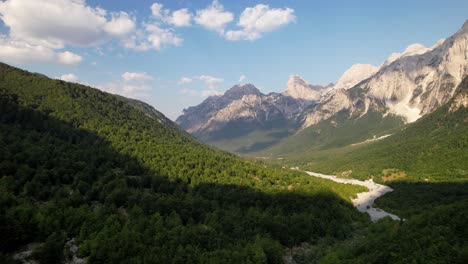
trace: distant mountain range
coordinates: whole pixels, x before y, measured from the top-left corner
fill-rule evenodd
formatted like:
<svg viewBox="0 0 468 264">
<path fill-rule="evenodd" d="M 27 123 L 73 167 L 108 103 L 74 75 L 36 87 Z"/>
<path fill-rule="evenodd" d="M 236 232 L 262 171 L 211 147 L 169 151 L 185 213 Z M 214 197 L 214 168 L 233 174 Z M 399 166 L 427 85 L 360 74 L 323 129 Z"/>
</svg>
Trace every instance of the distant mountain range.
<svg viewBox="0 0 468 264">
<path fill-rule="evenodd" d="M 310 84 L 300 76 L 294 75 L 290 77 L 283 93 L 262 94 L 253 84 L 235 85 L 223 95 L 209 97 L 199 105 L 186 109 L 176 122 L 190 133 L 203 141 L 229 151 L 239 153 L 258 153 L 267 154 L 296 151 L 298 149 L 324 148 L 355 143 L 415 121 L 449 101 L 453 96 L 456 88 L 468 71 L 468 20 L 462 28 L 449 38 L 438 41 L 433 47 L 427 48 L 419 44 L 413 44 L 401 53 L 394 53 L 379 67 L 366 64 L 355 64 L 349 69 L 333 84 L 325 86 Z"/>
<path fill-rule="evenodd" d="M 221 96 L 211 96 L 199 105 L 184 110 L 184 114 L 175 121 L 193 135 L 205 142 L 238 145 L 238 150 L 226 146 L 224 149 L 243 152 L 260 149 L 271 145 L 286 137 L 295 133 L 300 126 L 299 118 L 305 110 L 319 101 L 327 87 L 309 84 L 299 76 L 291 76 L 286 89 L 284 93 L 271 93 L 266 95 L 261 93 L 253 84 L 235 85 Z M 256 140 L 250 141 L 257 133 Z"/>
</svg>

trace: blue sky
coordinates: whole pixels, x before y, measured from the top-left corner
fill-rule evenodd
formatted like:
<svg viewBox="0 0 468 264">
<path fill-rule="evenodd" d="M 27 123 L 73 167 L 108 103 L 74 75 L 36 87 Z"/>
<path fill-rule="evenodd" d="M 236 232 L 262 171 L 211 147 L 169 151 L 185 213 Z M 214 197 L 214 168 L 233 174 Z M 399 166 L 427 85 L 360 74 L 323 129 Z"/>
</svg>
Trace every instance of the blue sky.
<svg viewBox="0 0 468 264">
<path fill-rule="evenodd" d="M 247 1 L 221 0 L 179 1 L 75 0 L 8 0 L 0 4 L 1 23 L 0 60 L 28 70 L 43 73 L 53 78 L 61 78 L 86 84 L 108 91 L 143 100 L 173 119 L 179 115 L 182 109 L 199 103 L 210 94 L 218 94 L 238 83 L 252 83 L 266 93 L 272 91 L 279 92 L 283 90 L 289 75 L 298 74 L 311 83 L 324 84 L 336 81 L 343 72 L 355 63 L 368 63 L 378 66 L 393 52 L 401 52 L 410 44 L 419 43 L 429 47 L 442 38 L 448 37 L 459 29 L 468 17 L 468 1 L 399 1 L 315 1 L 299 0 Z"/>
</svg>

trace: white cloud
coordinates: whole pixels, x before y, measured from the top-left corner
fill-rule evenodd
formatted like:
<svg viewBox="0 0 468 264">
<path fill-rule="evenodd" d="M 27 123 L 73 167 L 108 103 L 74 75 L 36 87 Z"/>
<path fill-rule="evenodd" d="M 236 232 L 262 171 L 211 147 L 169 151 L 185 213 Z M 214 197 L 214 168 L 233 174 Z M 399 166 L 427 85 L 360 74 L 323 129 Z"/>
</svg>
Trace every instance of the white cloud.
<svg viewBox="0 0 468 264">
<path fill-rule="evenodd" d="M 224 7 L 216 0 L 214 0 L 211 5 L 204 9 L 196 11 L 195 22 L 200 25 L 210 30 L 216 31 L 219 33 L 224 33 L 225 26 L 230 22 L 233 21 L 234 17 L 233 13 L 224 10 Z"/>
<path fill-rule="evenodd" d="M 9 31 L 9 35 L 0 40 L 1 47 L 0 58 L 18 64 L 40 62 L 52 63 L 56 62 L 67 65 L 72 65 L 81 62 L 81 56 L 68 52 L 56 52 L 68 46 L 90 46 L 103 44 L 110 40 L 127 38 L 129 34 L 135 31 L 135 19 L 130 17 L 126 12 L 109 13 L 101 8 L 88 6 L 85 0 L 44 0 L 40 1 L 19 0 L 0 1 L 0 18 Z"/>
<path fill-rule="evenodd" d="M 163 29 L 159 27 L 156 25 L 146 25 L 145 30 L 150 33 L 149 34 L 147 38 L 151 45 L 154 49 L 159 50 L 164 47 L 171 45 L 176 46 L 180 46 L 183 41 L 184 40 L 177 36 L 170 30 L 168 29 Z"/>
<path fill-rule="evenodd" d="M 187 95 L 205 98 L 211 96 L 216 96 L 221 95 L 224 93 L 214 90 L 210 89 L 206 90 L 201 90 L 201 91 L 193 89 L 185 88 L 181 90 L 180 93 Z"/>
<path fill-rule="evenodd" d="M 107 22 L 104 28 L 105 31 L 112 35 L 119 36 L 125 35 L 130 33 L 134 31 L 135 27 L 135 20 L 131 18 L 130 18 L 128 14 L 124 12 L 121 12 L 117 13 L 113 13 L 112 16 L 111 21 Z"/>
<path fill-rule="evenodd" d="M 151 76 L 143 72 L 144 73 L 130 72 L 125 72 L 121 76 L 123 80 L 128 82 L 132 81 L 139 82 L 143 82 L 152 81 L 154 78 Z"/>
<path fill-rule="evenodd" d="M 181 77 L 177 84 L 186 84 L 191 83 L 195 80 L 197 80 L 204 83 L 205 87 L 202 89 L 185 88 L 179 91 L 182 94 L 198 97 L 202 97 L 205 98 L 209 96 L 220 95 L 224 93 L 216 90 L 224 81 L 224 79 L 207 75 L 199 75 L 201 76 L 187 77 Z"/>
<path fill-rule="evenodd" d="M 78 64 L 82 61 L 82 57 L 78 55 L 68 51 L 63 52 L 58 54 L 58 59 L 59 63 L 66 65 L 74 65 Z"/>
<path fill-rule="evenodd" d="M 143 84 L 139 85 L 129 84 L 124 84 L 112 82 L 101 85 L 97 85 L 96 87 L 101 90 L 109 93 L 121 95 L 126 97 L 140 99 L 144 99 L 148 98 L 150 91 L 152 90 L 150 86 Z"/>
<path fill-rule="evenodd" d="M 79 63 L 82 61 L 82 57 L 78 55 L 68 51 L 57 53 L 52 49 L 48 47 L 40 45 L 35 45 L 20 41 L 14 41 L 3 35 L 0 35 L 0 60 L 8 63 L 17 64 L 44 63 L 59 63 L 65 65 L 74 65 Z"/>
<path fill-rule="evenodd" d="M 60 79 L 64 81 L 71 82 L 75 82 L 75 83 L 79 81 L 79 79 L 77 75 L 70 73 L 69 74 L 65 74 L 60 76 Z"/>
<path fill-rule="evenodd" d="M 231 30 L 226 32 L 225 37 L 229 40 L 255 40 L 261 38 L 263 33 L 270 32 L 290 23 L 295 21 L 294 10 L 290 8 L 271 8 L 267 5 L 263 4 L 259 4 L 254 7 L 248 7 L 242 12 L 237 25 L 242 28 L 239 30 Z"/>
<path fill-rule="evenodd" d="M 168 9 L 163 9 L 163 5 L 159 3 L 153 3 L 151 7 L 152 13 L 153 16 L 164 23 L 172 25 L 176 27 L 184 27 L 189 26 L 191 25 L 192 15 L 188 10 L 187 8 L 180 9 L 175 11 L 171 11 Z"/>
<path fill-rule="evenodd" d="M 203 97 L 214 96 L 218 96 L 223 94 L 224 93 L 219 91 L 213 90 L 202 90 L 201 92 L 201 96 Z"/>
<path fill-rule="evenodd" d="M 201 75 L 196 78 L 204 82 L 206 82 L 205 83 L 209 89 L 214 89 L 220 86 L 224 81 L 224 79 L 211 76 L 207 75 Z"/>
<path fill-rule="evenodd" d="M 104 10 L 87 6 L 84 1 L 60 0 L 45 0 L 41 1 L 19 0 L 9 0 L 0 4 L 0 10 L 1 18 L 5 24 L 10 30 L 10 37 L 17 40 L 21 40 L 32 44 L 43 45 L 52 48 L 63 48 L 66 44 L 83 46 L 95 44 L 103 39 L 102 29 L 107 23 Z"/>
<path fill-rule="evenodd" d="M 190 26 L 191 24 L 192 14 L 188 12 L 188 9 L 184 8 L 185 9 L 180 9 L 176 11 L 175 10 L 169 18 L 168 16 L 168 22 L 173 25 L 177 27 L 179 27 Z"/>
<path fill-rule="evenodd" d="M 40 63 L 48 63 L 53 62 L 55 58 L 55 54 L 53 50 L 49 48 L 43 46 L 37 45 L 33 45 L 26 43 L 15 41 L 10 40 L 4 36 L 0 36 L 0 60 L 4 62 L 15 64 Z"/>
<path fill-rule="evenodd" d="M 124 47 L 138 51 L 146 51 L 151 49 L 158 50 L 170 46 L 179 46 L 183 43 L 183 39 L 173 33 L 172 29 L 166 29 L 162 28 L 158 25 L 154 24 L 146 24 L 144 27 L 144 31 L 142 30 L 137 31 L 134 35 L 128 38 L 124 42 Z"/>
<path fill-rule="evenodd" d="M 154 17 L 161 18 L 163 17 L 163 11 L 164 13 L 163 6 L 163 5 L 159 3 L 153 3 L 150 8 Z"/>
<path fill-rule="evenodd" d="M 239 78 L 238 82 L 240 83 L 244 82 L 247 78 L 245 75 L 241 75 Z"/>
<path fill-rule="evenodd" d="M 186 77 L 181 77 L 179 81 L 178 80 L 178 84 L 187 84 L 192 82 L 193 80 L 192 78 Z"/>
</svg>

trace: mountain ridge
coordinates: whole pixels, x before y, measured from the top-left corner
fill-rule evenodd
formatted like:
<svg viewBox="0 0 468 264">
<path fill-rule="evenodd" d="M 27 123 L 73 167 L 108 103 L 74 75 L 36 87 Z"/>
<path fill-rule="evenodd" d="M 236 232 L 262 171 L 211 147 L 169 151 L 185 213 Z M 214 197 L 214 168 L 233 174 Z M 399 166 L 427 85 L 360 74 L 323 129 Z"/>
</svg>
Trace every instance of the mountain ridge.
<svg viewBox="0 0 468 264">
<path fill-rule="evenodd" d="M 369 64 L 355 64 L 345 71 L 334 85 L 320 86 L 311 84 L 298 75 L 291 75 L 283 92 L 265 95 L 258 92 L 253 93 L 246 92 L 245 96 L 237 96 L 233 101 L 224 95 L 209 98 L 197 107 L 186 109 L 176 122 L 189 132 L 203 141 L 226 150 L 237 153 L 262 152 L 267 153 L 269 148 L 289 142 L 287 138 L 295 136 L 310 128 L 317 131 L 327 121 L 331 127 L 341 122 L 352 123 L 368 126 L 361 121 L 369 112 L 372 117 L 366 119 L 386 123 L 381 129 L 393 129 L 405 123 L 410 123 L 431 112 L 448 101 L 453 95 L 457 86 L 468 72 L 468 21 L 461 28 L 448 38 L 437 41 L 430 49 L 420 44 L 409 45 L 403 52 L 391 54 L 383 64 L 377 67 Z M 261 142 L 252 142 L 258 140 L 262 141 L 262 135 L 269 139 L 267 144 L 261 144 L 263 148 L 253 148 L 247 147 Z M 235 139 L 240 148 L 225 145 L 227 138 Z M 267 135 L 277 131 L 280 126 L 282 137 L 271 138 Z M 354 139 L 349 138 L 351 144 L 364 139 L 357 134 Z M 373 133 L 381 133 L 378 125 L 373 127 Z M 236 135 L 236 128 L 242 126 L 248 129 L 242 130 Z M 272 116 L 275 121 L 282 120 L 274 125 L 268 120 Z M 230 132 L 228 137 L 222 138 L 226 131 Z M 375 113 L 380 113 L 381 117 L 376 119 Z M 246 152 L 238 150 L 251 149 Z M 349 128 L 359 130 L 359 127 Z M 388 127 L 391 123 L 395 127 Z M 268 132 L 268 127 L 273 129 Z M 366 135 L 372 137 L 368 132 Z"/>
<path fill-rule="evenodd" d="M 189 260 L 194 263 L 241 262 L 254 259 L 250 254 L 252 247 L 263 256 L 262 261 L 282 262 L 282 249 L 308 241 L 313 237 L 342 237 L 352 230 L 350 223 L 357 221 L 366 223 L 366 219 L 352 208 L 346 200 L 362 188 L 337 184 L 315 179 L 294 171 L 273 169 L 212 148 L 196 141 L 160 120 L 166 118 L 149 105 L 132 101 L 83 85 L 48 78 L 0 63 L 0 195 L 1 201 L 0 224 L 0 254 L 2 261 L 16 263 L 12 256 L 27 245 L 32 245 L 31 259 L 46 263 L 59 263 L 70 259 L 68 244 L 79 247 L 79 256 L 91 263 L 170 263 L 174 260 Z M 269 220 L 258 220 L 259 215 Z M 329 221 L 330 217 L 336 217 L 335 221 Z"/>
</svg>

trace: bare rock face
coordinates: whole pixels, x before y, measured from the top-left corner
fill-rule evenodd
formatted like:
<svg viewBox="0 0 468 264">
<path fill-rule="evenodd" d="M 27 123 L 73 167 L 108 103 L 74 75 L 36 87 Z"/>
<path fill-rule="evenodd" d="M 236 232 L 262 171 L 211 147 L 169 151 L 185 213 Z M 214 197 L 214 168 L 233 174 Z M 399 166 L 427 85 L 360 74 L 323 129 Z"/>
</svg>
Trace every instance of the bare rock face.
<svg viewBox="0 0 468 264">
<path fill-rule="evenodd" d="M 440 40 L 430 48 L 417 44 L 410 45 L 402 53 L 394 53 L 379 67 L 368 64 L 355 64 L 342 75 L 334 85 L 323 86 L 310 84 L 298 75 L 291 75 L 283 93 L 262 94 L 253 84 L 235 85 L 223 95 L 209 97 L 199 105 L 186 109 L 176 122 L 193 135 L 208 142 L 215 137 L 222 138 L 229 134 L 231 138 L 242 127 L 242 134 L 259 129 L 271 129 L 288 126 L 298 131 L 338 115 L 353 118 L 360 118 L 370 111 L 381 113 L 383 117 L 393 115 L 408 122 L 413 122 L 424 115 L 430 113 L 440 106 L 448 102 L 454 95 L 456 88 L 468 73 L 468 20 L 459 31 L 449 38 Z M 465 99 L 460 99 L 459 105 L 465 105 Z"/>
<path fill-rule="evenodd" d="M 313 85 L 304 80 L 301 76 L 297 75 L 290 75 L 285 91 L 284 90 L 283 95 L 291 97 L 295 99 L 311 101 L 318 101 L 321 97 L 324 87 L 320 85 Z"/>
<path fill-rule="evenodd" d="M 332 90 L 317 104 L 306 110 L 302 118 L 302 128 L 306 128 L 330 117 L 341 111 L 348 112 L 349 116 L 361 116 L 371 109 L 379 111 L 385 115 L 392 114 L 403 117 L 409 123 L 415 121 L 424 115 L 430 113 L 447 102 L 453 97 L 456 88 L 468 73 L 468 21 L 462 28 L 452 36 L 447 39 L 438 41 L 432 48 L 426 48 L 418 44 L 410 45 L 403 53 L 393 54 L 382 66 L 379 70 L 350 88 L 342 85 L 341 78 Z"/>
<path fill-rule="evenodd" d="M 235 85 L 221 96 L 213 96 L 208 98 L 198 106 L 190 107 L 182 112 L 184 113 L 175 121 L 181 126 L 189 132 L 205 141 L 209 141 L 213 138 L 218 138 L 223 135 L 216 135 L 231 125 L 240 125 L 251 128 L 242 131 L 252 131 L 258 128 L 281 126 L 285 124 L 292 124 L 296 123 L 297 118 L 303 111 L 307 107 L 317 102 L 321 97 L 326 87 L 310 84 L 298 75 L 294 75 L 289 78 L 284 93 L 278 93 L 262 94 L 253 84 Z"/>
<path fill-rule="evenodd" d="M 334 86 L 334 89 L 347 89 L 351 88 L 360 82 L 370 77 L 376 72 L 377 72 L 379 68 L 370 64 L 354 64 L 346 71 L 336 83 Z"/>
</svg>

